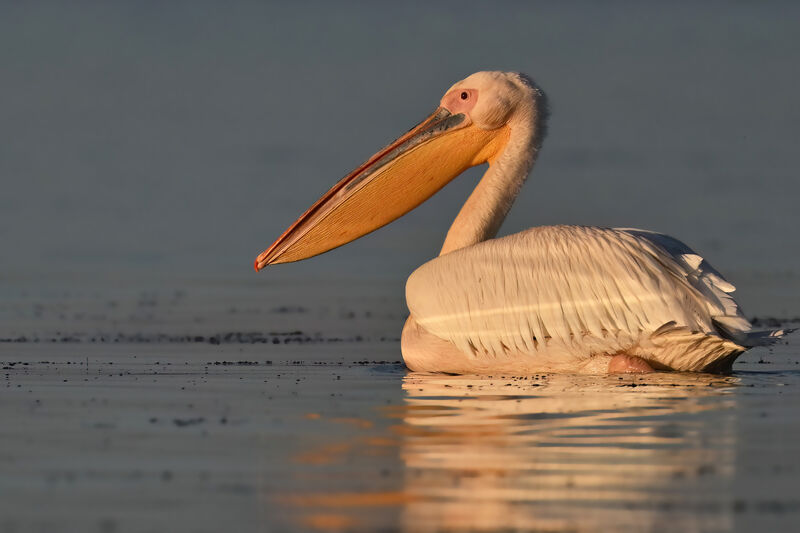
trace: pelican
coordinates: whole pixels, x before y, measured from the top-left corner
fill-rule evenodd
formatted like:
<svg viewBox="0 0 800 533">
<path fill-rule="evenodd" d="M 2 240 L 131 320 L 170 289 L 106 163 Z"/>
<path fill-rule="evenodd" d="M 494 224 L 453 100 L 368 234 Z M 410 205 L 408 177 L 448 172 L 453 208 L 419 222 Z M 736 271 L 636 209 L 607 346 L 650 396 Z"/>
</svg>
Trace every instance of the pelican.
<svg viewBox="0 0 800 533">
<path fill-rule="evenodd" d="M 713 372 L 729 372 L 735 359 L 750 347 L 770 344 L 785 334 L 784 330 L 756 331 L 731 296 L 734 289 L 706 260 L 680 241 L 666 235 L 638 229 L 573 226 L 535 227 L 503 238 L 494 238 L 533 166 L 542 145 L 548 113 L 545 94 L 529 76 L 513 72 L 478 72 L 450 87 L 432 114 L 342 179 L 306 211 L 254 262 L 257 271 L 268 265 L 303 260 L 345 244 L 390 223 L 419 205 L 468 168 L 488 163 L 488 169 L 450 226 L 438 257 L 415 269 L 406 283 L 406 300 L 410 313 L 401 335 L 401 352 L 409 370 L 461 374 L 528 374 L 540 372 L 610 373 L 662 370 Z"/>
</svg>

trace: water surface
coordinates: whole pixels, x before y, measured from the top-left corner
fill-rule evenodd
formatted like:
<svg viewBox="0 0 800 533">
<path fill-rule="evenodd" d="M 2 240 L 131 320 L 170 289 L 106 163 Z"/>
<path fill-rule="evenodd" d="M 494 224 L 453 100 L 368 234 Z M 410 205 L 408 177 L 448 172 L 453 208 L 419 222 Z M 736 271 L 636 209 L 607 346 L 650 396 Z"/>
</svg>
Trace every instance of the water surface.
<svg viewBox="0 0 800 533">
<path fill-rule="evenodd" d="M 800 522 L 797 451 L 800 362 L 794 341 L 745 353 L 730 376 L 667 374 L 615 377 L 540 375 L 523 378 L 450 376 L 407 373 L 400 360 L 396 326 L 404 312 L 391 306 L 394 284 L 355 284 L 280 286 L 267 301 L 244 287 L 206 282 L 181 294 L 165 290 L 50 293 L 42 300 L 29 293 L 5 300 L 1 317 L 12 334 L 0 343 L 2 370 L 0 446 L 0 527 L 4 531 L 194 531 L 245 530 L 286 531 L 609 531 L 729 531 L 768 527 L 770 531 L 793 531 Z"/>
</svg>

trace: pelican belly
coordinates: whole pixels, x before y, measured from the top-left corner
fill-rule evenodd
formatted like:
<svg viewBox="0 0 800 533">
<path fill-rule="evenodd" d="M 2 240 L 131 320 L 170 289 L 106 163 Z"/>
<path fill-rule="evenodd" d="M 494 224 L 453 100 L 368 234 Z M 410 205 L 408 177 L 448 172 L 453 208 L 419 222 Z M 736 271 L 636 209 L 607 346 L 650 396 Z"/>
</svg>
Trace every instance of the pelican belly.
<svg viewBox="0 0 800 533">
<path fill-rule="evenodd" d="M 414 317 L 410 316 L 404 326 L 401 339 L 401 345 L 404 362 L 409 369 L 416 372 L 440 372 L 454 374 L 483 374 L 526 375 L 551 372 L 600 374 L 607 373 L 612 356 L 603 354 L 584 358 L 576 358 L 567 350 L 560 349 L 554 345 L 536 354 L 506 352 L 496 357 L 477 357 L 473 354 L 463 352 L 454 344 L 431 333 L 417 323 Z"/>
</svg>

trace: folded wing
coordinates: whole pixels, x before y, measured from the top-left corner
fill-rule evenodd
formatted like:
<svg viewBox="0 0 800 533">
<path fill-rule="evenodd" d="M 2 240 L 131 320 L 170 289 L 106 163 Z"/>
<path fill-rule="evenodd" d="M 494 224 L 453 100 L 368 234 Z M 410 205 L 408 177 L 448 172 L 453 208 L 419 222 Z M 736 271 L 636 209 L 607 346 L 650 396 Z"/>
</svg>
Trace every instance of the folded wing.
<svg viewBox="0 0 800 533">
<path fill-rule="evenodd" d="M 600 352 L 615 353 L 669 331 L 715 338 L 742 352 L 748 340 L 760 343 L 782 332 L 755 333 L 730 294 L 735 288 L 689 247 L 670 237 L 642 230 L 568 226 L 538 227 L 503 238 L 491 240 L 438 257 L 417 269 L 408 280 L 406 291 L 409 308 L 418 324 L 434 335 L 452 342 L 464 353 L 473 357 L 494 357 L 510 353 L 535 355 L 556 346 L 580 358 Z"/>
</svg>

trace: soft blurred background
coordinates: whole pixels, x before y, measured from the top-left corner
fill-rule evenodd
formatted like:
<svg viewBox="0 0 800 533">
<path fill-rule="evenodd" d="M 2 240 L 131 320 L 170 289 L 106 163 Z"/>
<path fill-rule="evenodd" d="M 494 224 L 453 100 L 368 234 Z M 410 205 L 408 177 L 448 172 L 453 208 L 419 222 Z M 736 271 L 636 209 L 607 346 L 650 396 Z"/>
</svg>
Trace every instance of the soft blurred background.
<svg viewBox="0 0 800 533">
<path fill-rule="evenodd" d="M 514 232 L 533 225 L 567 223 L 650 228 L 677 236 L 708 258 L 737 285 L 747 313 L 787 317 L 800 314 L 798 230 L 800 107 L 797 103 L 800 56 L 800 6 L 790 2 L 728 3 L 549 3 L 460 1 L 428 3 L 312 2 L 282 3 L 150 2 L 0 3 L 0 282 L 7 293 L 21 287 L 98 286 L 179 287 L 188 281 L 245 284 L 256 293 L 272 283 L 380 279 L 397 287 L 392 297 L 402 303 L 404 279 L 414 268 L 436 254 L 449 224 L 484 169 L 473 169 L 415 212 L 366 238 L 312 260 L 253 273 L 252 260 L 323 192 L 362 160 L 424 117 L 451 84 L 476 70 L 520 70 L 532 75 L 549 94 L 553 115 L 542 155 L 502 232 Z"/>
</svg>

